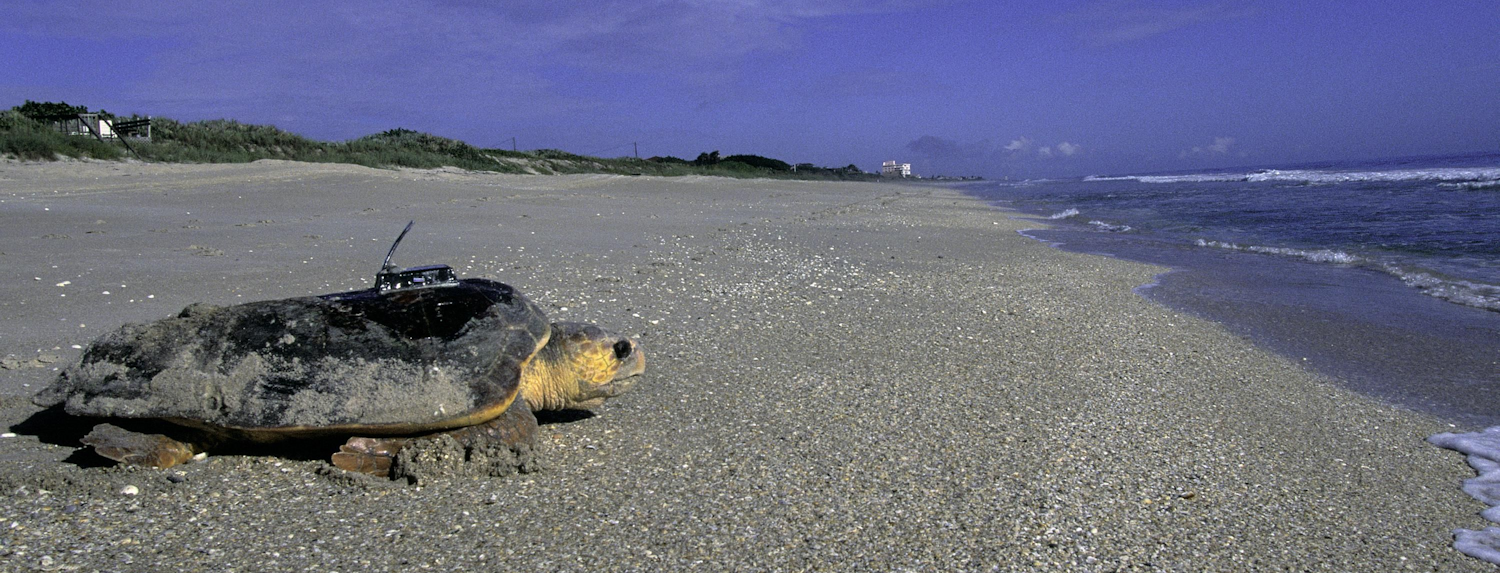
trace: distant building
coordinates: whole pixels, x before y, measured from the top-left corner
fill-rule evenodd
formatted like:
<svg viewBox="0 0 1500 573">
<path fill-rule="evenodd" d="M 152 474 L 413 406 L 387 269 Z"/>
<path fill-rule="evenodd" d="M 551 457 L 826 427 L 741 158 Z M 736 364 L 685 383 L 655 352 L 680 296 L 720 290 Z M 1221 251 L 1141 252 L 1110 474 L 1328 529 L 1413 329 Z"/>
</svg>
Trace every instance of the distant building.
<svg viewBox="0 0 1500 573">
<path fill-rule="evenodd" d="M 123 120 L 123 121 L 112 120 L 95 113 L 82 113 L 49 117 L 55 128 L 65 134 L 79 136 L 91 136 L 101 140 L 116 140 L 125 137 L 135 137 L 149 140 L 151 136 L 151 118 Z"/>
<path fill-rule="evenodd" d="M 896 161 L 892 160 L 883 162 L 881 172 L 882 176 L 891 177 L 911 177 L 911 163 L 899 163 Z"/>
<path fill-rule="evenodd" d="M 110 122 L 93 113 L 84 113 L 73 115 L 59 116 L 55 118 L 54 125 L 63 133 L 76 136 L 92 136 L 101 139 L 112 139 L 117 137 Z"/>
</svg>

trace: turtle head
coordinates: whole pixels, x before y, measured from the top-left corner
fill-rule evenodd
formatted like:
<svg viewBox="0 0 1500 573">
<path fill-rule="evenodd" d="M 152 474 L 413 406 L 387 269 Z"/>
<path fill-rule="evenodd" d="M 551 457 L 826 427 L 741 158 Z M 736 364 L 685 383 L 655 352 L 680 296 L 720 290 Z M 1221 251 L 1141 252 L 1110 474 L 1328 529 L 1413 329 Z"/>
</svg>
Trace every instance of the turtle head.
<svg viewBox="0 0 1500 573">
<path fill-rule="evenodd" d="M 605 400 L 619 395 L 630 389 L 644 370 L 645 360 L 637 341 L 589 324 L 562 322 L 551 324 L 551 336 L 546 344 L 528 364 L 522 375 L 521 392 L 531 410 L 589 409 L 599 407 Z"/>
</svg>

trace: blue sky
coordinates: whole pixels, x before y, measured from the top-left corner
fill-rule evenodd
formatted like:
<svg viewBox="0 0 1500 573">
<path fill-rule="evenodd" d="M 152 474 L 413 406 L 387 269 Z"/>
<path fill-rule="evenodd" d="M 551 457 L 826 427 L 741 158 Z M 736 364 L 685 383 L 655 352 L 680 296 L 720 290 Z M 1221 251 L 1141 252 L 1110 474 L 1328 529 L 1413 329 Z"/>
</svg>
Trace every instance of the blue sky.
<svg viewBox="0 0 1500 573">
<path fill-rule="evenodd" d="M 918 173 L 1026 177 L 1116 173 L 1500 150 L 1500 1 L 1476 0 L 1298 2 L 1269 0 L 1143 1 L 698 0 L 305 2 L 56 1 L 6 0 L 0 14 L 0 108 L 32 99 L 189 120 L 223 118 L 270 124 L 323 141 L 349 139 L 401 126 L 491 147 L 554 148 L 591 155 L 628 155 L 637 141 L 642 156 L 752 153 L 798 162 L 877 169 L 883 159 L 910 161 Z"/>
</svg>

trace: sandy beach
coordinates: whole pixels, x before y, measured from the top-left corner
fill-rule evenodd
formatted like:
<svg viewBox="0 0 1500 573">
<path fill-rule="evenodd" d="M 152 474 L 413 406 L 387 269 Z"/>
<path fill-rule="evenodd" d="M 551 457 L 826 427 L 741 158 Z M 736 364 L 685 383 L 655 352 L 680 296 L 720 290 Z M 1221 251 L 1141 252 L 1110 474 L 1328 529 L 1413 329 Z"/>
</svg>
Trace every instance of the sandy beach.
<svg viewBox="0 0 1500 573">
<path fill-rule="evenodd" d="M 1166 269 L 1053 249 L 1016 233 L 1036 225 L 944 188 L 893 184 L 606 176 L 525 176 L 262 161 L 244 165 L 164 165 L 104 162 L 0 163 L 0 360 L 0 453 L 0 570 L 157 571 L 659 570 L 1088 571 L 1174 570 L 1493 571 L 1450 547 L 1453 528 L 1483 529 L 1482 505 L 1458 489 L 1473 474 L 1460 455 L 1423 442 L 1433 433 L 1468 429 L 1367 399 L 1208 322 L 1152 304 L 1131 292 Z M 637 388 L 588 416 L 554 417 L 543 426 L 539 472 L 502 477 L 458 476 L 413 486 L 344 473 L 322 460 L 226 455 L 171 470 L 115 468 L 52 437 L 29 400 L 93 339 L 126 323 L 162 319 L 195 302 L 229 304 L 367 287 L 392 241 L 409 219 L 417 222 L 393 261 L 402 266 L 437 263 L 516 286 L 558 319 L 595 322 L 641 338 L 649 368 Z"/>
</svg>

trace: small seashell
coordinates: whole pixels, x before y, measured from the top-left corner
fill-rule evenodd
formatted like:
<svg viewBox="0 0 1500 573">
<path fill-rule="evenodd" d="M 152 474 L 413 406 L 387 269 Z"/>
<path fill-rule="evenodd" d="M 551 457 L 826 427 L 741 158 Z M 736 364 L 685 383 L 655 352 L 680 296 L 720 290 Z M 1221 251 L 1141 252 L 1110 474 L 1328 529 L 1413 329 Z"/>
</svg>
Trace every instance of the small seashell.
<svg viewBox="0 0 1500 573">
<path fill-rule="evenodd" d="M 133 496 L 139 494 L 139 488 L 134 485 L 126 485 L 118 492 L 122 495 L 128 495 Z"/>
</svg>

